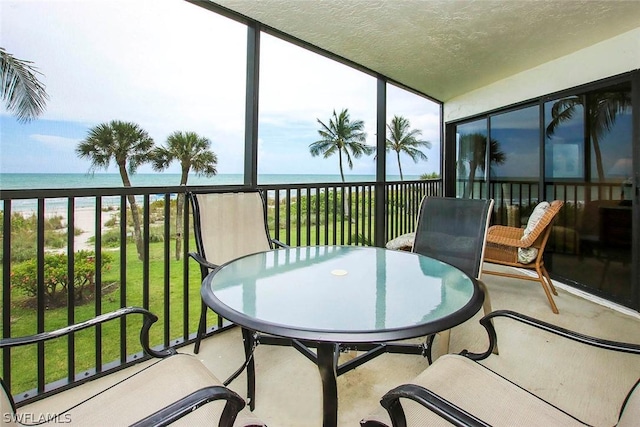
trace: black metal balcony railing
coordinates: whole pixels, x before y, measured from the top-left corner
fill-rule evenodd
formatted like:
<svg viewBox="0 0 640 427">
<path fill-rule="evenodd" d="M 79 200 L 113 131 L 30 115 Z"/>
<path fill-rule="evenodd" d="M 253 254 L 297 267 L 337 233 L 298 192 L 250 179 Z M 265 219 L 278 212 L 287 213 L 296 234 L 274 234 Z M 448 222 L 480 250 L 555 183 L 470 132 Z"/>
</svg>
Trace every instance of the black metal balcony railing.
<svg viewBox="0 0 640 427">
<path fill-rule="evenodd" d="M 177 257 L 175 249 L 176 196 L 190 190 L 219 192 L 242 189 L 238 186 L 222 187 L 163 187 L 90 189 L 8 190 L 2 192 L 2 333 L 4 338 L 32 334 L 69 325 L 121 307 L 139 305 L 156 313 L 161 320 L 152 329 L 152 347 L 183 346 L 195 338 L 200 305 L 200 273 L 197 264 L 189 261 L 188 252 L 196 249 L 192 235 L 190 206 L 185 202 L 183 216 L 183 241 Z M 414 229 L 418 207 L 423 195 L 441 195 L 441 181 L 435 180 L 384 183 L 387 218 L 375 218 L 376 188 L 376 183 L 274 185 L 258 187 L 267 196 L 269 224 L 272 236 L 290 245 L 373 245 L 376 230 L 384 229 L 387 240 Z M 4 349 L 2 356 L 2 378 L 15 394 L 16 401 L 22 405 L 56 391 L 63 390 L 93 377 L 120 369 L 143 357 L 136 339 L 139 325 L 122 320 L 118 327 L 97 326 L 95 330 L 72 335 L 66 340 L 59 340 L 29 348 Z M 82 209 L 91 211 L 95 235 L 83 260 L 74 255 L 81 249 L 75 238 L 79 214 Z M 128 199 L 133 194 L 141 214 L 142 248 L 137 248 L 133 238 L 131 212 Z M 17 280 L 16 272 L 25 259 L 31 263 L 34 285 L 30 294 Z M 24 203 L 29 203 L 33 227 L 28 236 L 16 233 L 25 216 Z M 225 322 L 210 312 L 208 333 L 215 333 L 227 327 Z M 86 274 L 86 259 L 92 263 L 92 277 L 79 286 L 79 277 Z M 50 236 L 67 234 L 58 249 L 51 249 Z M 62 261 L 50 261 L 51 254 L 58 252 L 67 257 Z M 55 275 L 62 276 L 71 285 L 52 283 Z M 62 228 L 52 231 L 48 229 L 53 218 Z M 25 248 L 23 242 L 30 239 L 36 242 L 31 249 Z"/>
<path fill-rule="evenodd" d="M 183 241 L 177 257 L 175 244 L 176 197 L 188 190 L 221 192 L 243 189 L 239 186 L 220 187 L 151 187 L 94 189 L 2 190 L 2 207 L 2 296 L 1 330 L 3 338 L 27 335 L 66 326 L 121 307 L 139 305 L 156 313 L 161 320 L 152 328 L 152 347 L 185 346 L 195 338 L 200 305 L 200 272 L 196 263 L 189 261 L 188 253 L 194 249 L 189 203 L 185 203 L 183 213 Z M 386 241 L 414 229 L 420 201 L 424 195 L 442 195 L 441 180 L 384 183 L 348 183 L 298 184 L 259 186 L 267 197 L 269 226 L 272 236 L 290 245 L 373 245 L 381 229 Z M 21 405 L 92 378 L 127 366 L 142 357 L 137 339 L 139 325 L 123 320 L 118 327 L 100 327 L 70 336 L 67 340 L 38 345 L 36 349 L 19 348 L 2 351 L 2 377 Z M 530 182 L 474 183 L 471 197 L 487 197 L 489 193 L 496 200 L 492 223 L 521 226 L 540 197 L 539 184 Z M 576 229 L 585 200 L 617 199 L 619 185 L 546 184 L 546 199 L 563 199 L 566 205 L 556 224 L 569 232 Z M 88 252 L 79 252 L 75 234 L 81 209 L 90 209 L 95 233 Z M 141 213 L 142 247 L 139 252 L 132 237 L 131 213 L 127 198 L 134 195 Z M 16 270 L 26 260 L 30 260 L 36 286 L 30 295 L 17 280 Z M 568 232 L 553 240 L 552 250 L 568 253 L 576 248 L 575 233 Z M 24 218 L 23 203 L 30 203 L 34 214 L 31 235 L 16 233 Z M 61 274 L 70 285 L 56 298 L 51 296 L 52 277 Z M 54 272 L 48 258 L 54 251 L 65 255 L 81 253 L 86 259 L 70 256 Z M 226 328 L 226 323 L 210 312 L 208 333 L 213 334 Z M 76 279 L 85 273 L 87 258 L 95 267 L 88 281 L 78 286 Z M 52 250 L 49 238 L 66 233 L 60 248 Z M 62 214 L 61 229 L 50 231 L 48 227 L 58 214 Z M 376 217 L 376 202 L 382 200 L 386 205 L 384 218 Z M 36 242 L 31 249 L 24 247 L 28 240 Z M 383 198 L 375 193 L 384 187 Z"/>
</svg>

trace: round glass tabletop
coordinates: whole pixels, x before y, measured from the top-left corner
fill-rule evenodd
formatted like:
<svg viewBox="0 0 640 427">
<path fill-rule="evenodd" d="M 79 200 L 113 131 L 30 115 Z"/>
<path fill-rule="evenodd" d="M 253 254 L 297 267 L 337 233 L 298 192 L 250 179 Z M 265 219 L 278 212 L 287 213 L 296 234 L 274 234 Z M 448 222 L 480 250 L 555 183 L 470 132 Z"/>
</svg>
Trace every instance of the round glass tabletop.
<svg viewBox="0 0 640 427">
<path fill-rule="evenodd" d="M 203 282 L 202 295 L 207 305 L 225 318 L 250 329 L 291 338 L 343 342 L 366 342 L 414 337 L 450 328 L 464 321 L 477 312 L 481 305 L 483 296 L 475 281 L 455 267 L 431 258 L 412 253 L 372 247 L 342 246 L 315 246 L 281 249 L 249 255 L 230 262 L 211 273 Z"/>
</svg>

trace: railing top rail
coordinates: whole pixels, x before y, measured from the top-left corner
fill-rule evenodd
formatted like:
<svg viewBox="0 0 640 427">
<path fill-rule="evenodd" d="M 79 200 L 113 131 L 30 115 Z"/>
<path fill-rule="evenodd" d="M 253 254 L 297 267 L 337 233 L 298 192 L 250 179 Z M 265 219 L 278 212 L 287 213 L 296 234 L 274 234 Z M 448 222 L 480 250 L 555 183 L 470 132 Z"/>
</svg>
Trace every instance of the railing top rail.
<svg viewBox="0 0 640 427">
<path fill-rule="evenodd" d="M 248 188 L 243 185 L 215 185 L 181 186 L 172 186 L 132 187 L 127 187 L 69 188 L 41 189 L 1 189 L 0 194 L 0 200 L 34 199 L 42 198 L 84 197 L 133 195 L 167 193 L 204 192 L 235 191 Z M 375 185 L 376 181 L 364 181 L 360 182 L 336 182 L 277 184 L 258 184 L 257 189 L 286 189 L 332 187 L 345 187 Z M 398 181 L 387 181 L 382 183 L 386 185 L 396 184 L 412 184 L 424 182 L 436 182 L 440 179 L 432 180 Z"/>
</svg>

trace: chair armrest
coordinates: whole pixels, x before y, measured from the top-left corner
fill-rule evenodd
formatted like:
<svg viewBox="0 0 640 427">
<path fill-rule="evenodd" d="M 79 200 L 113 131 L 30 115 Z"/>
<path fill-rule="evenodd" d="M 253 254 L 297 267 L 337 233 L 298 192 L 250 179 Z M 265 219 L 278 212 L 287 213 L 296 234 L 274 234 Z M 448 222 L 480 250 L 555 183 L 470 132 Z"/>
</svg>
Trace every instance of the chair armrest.
<svg viewBox="0 0 640 427">
<path fill-rule="evenodd" d="M 527 244 L 521 240 L 525 229 L 498 225 L 494 225 L 489 228 L 487 232 L 487 242 L 510 247 L 529 247 L 533 242 Z"/>
<path fill-rule="evenodd" d="M 289 248 L 290 246 L 276 239 L 270 239 L 273 245 L 282 248 Z"/>
<path fill-rule="evenodd" d="M 484 353 L 471 353 L 464 349 L 460 354 L 468 357 L 473 360 L 481 360 L 486 358 L 492 353 L 493 349 L 497 344 L 497 335 L 492 320 L 497 317 L 505 317 L 559 336 L 587 345 L 604 349 L 640 355 L 640 345 L 602 339 L 582 334 L 518 313 L 508 310 L 497 310 L 483 317 L 480 322 L 487 332 L 489 337 L 489 349 Z"/>
<path fill-rule="evenodd" d="M 92 327 L 119 318 L 132 314 L 143 314 L 143 323 L 140 334 L 140 341 L 145 353 L 154 357 L 162 358 L 176 353 L 174 349 L 166 349 L 161 351 L 157 351 L 150 348 L 149 341 L 149 330 L 153 323 L 157 321 L 158 317 L 149 311 L 139 307 L 126 307 L 112 312 L 103 314 L 89 320 L 62 328 L 53 331 L 40 333 L 23 337 L 5 338 L 0 340 L 0 348 L 8 348 L 38 343 L 71 334 L 78 331 Z"/>
<path fill-rule="evenodd" d="M 188 255 L 193 259 L 200 264 L 201 267 L 205 267 L 207 269 L 215 269 L 219 267 L 218 265 L 211 263 L 195 252 L 189 252 Z"/>
<path fill-rule="evenodd" d="M 454 425 L 462 427 L 468 426 L 473 427 L 487 427 L 490 425 L 433 392 L 423 387 L 413 384 L 403 384 L 386 393 L 381 400 L 381 404 L 387 411 L 392 421 L 393 427 L 407 427 L 406 420 L 400 401 L 401 398 L 409 399 L 418 403 L 433 412 L 440 417 Z"/>
<path fill-rule="evenodd" d="M 209 386 L 196 391 L 184 397 L 162 409 L 133 424 L 132 427 L 165 426 L 170 424 L 196 410 L 208 403 L 218 400 L 227 400 L 218 425 L 221 427 L 232 427 L 239 411 L 243 409 L 245 405 L 244 400 L 234 392 L 222 386 Z"/>
</svg>

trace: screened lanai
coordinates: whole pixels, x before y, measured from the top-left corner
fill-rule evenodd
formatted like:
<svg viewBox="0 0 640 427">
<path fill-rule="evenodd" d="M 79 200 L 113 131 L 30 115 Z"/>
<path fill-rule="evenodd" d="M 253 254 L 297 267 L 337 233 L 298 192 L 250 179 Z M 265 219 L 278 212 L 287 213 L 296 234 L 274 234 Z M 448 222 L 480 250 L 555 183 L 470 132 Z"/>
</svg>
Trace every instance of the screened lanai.
<svg viewBox="0 0 640 427">
<path fill-rule="evenodd" d="M 447 195 L 496 198 L 496 222 L 520 226 L 525 224 L 533 204 L 539 200 L 562 199 L 569 202 L 553 233 L 547 262 L 553 275 L 576 287 L 636 309 L 640 307 L 638 263 L 639 213 L 636 208 L 640 143 L 640 118 L 633 111 L 639 100 L 640 36 L 640 1 L 374 1 L 322 2 L 274 1 L 252 2 L 220 1 L 194 3 L 248 25 L 250 46 L 260 45 L 260 33 L 274 36 L 349 65 L 377 78 L 378 144 L 383 144 L 387 83 L 395 84 L 442 104 L 442 150 L 441 162 L 444 190 Z M 259 67 L 248 68 L 251 75 L 259 91 Z M 377 173 L 380 180 L 386 175 L 385 163 L 379 160 Z M 608 235 L 623 236 L 609 243 Z"/>
</svg>

